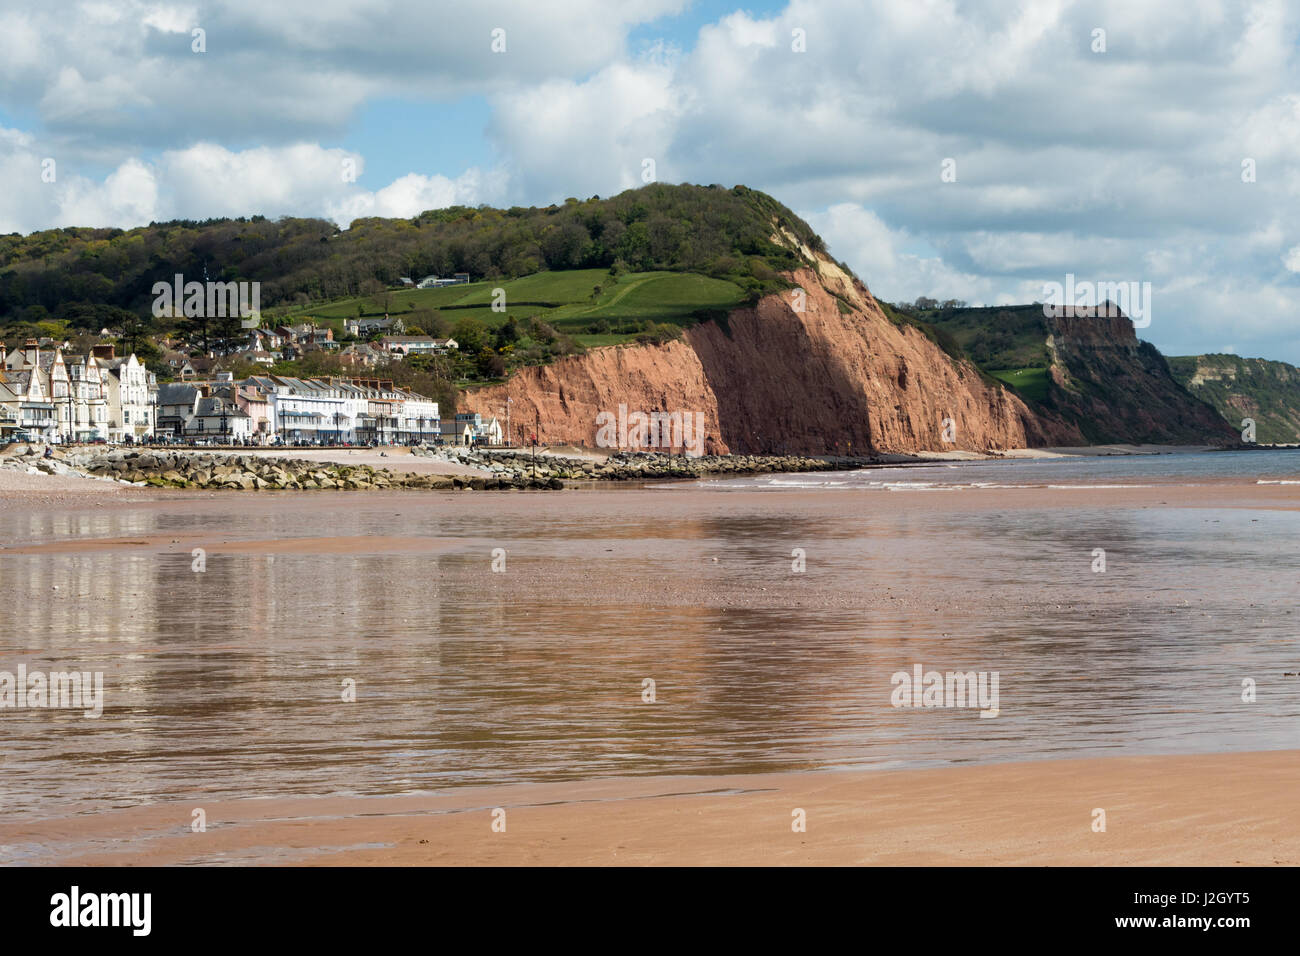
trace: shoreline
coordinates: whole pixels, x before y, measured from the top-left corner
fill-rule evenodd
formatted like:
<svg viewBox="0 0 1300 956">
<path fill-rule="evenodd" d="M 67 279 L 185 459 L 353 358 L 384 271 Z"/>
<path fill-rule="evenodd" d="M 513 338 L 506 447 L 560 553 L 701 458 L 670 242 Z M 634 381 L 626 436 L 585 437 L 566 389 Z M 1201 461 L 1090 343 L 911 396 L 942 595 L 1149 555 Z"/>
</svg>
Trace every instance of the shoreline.
<svg viewBox="0 0 1300 956">
<path fill-rule="evenodd" d="M 854 459 L 837 456 L 809 457 L 820 462 L 843 462 L 845 467 L 798 468 L 772 467 L 703 469 L 693 474 L 638 472 L 617 476 L 560 474 L 564 488 L 589 490 L 594 487 L 663 485 L 777 474 L 817 474 L 973 462 L 1196 454 L 1214 451 L 1261 451 L 1290 449 L 1249 447 L 1235 448 L 1176 445 L 1102 445 L 1092 446 L 1009 450 L 991 453 L 965 452 L 929 452 L 912 455 L 885 453 Z M 453 479 L 455 489 L 436 486 L 414 490 L 459 491 L 478 478 L 476 491 L 528 490 L 518 481 L 512 489 L 493 482 L 497 474 L 484 467 L 415 454 L 408 447 L 385 449 L 276 449 L 254 448 L 218 453 L 313 465 L 389 472 L 391 481 L 425 483 Z M 119 498 L 151 492 L 216 491 L 106 480 L 68 468 L 66 474 L 31 473 L 15 468 L 0 467 L 0 505 L 7 500 L 53 504 L 81 496 Z M 602 457 L 590 452 L 579 454 L 543 449 L 537 453 L 540 462 L 578 461 L 599 462 Z M 19 450 L 31 447 L 21 443 L 0 449 L 0 461 L 17 459 Z M 212 458 L 214 452 L 201 449 L 172 449 L 169 453 Z M 779 462 L 788 456 L 724 456 L 728 459 Z M 262 490 L 266 491 L 333 490 L 338 493 L 344 489 L 232 488 L 219 490 Z M 524 453 L 522 449 L 509 449 L 514 454 Z M 62 464 L 63 450 L 55 458 Z"/>
<path fill-rule="evenodd" d="M 656 506 L 666 506 L 665 495 L 724 494 L 730 499 L 796 496 L 800 500 L 838 499 L 840 495 L 888 496 L 892 508 L 905 501 L 926 508 L 939 508 L 954 495 L 959 495 L 964 505 L 980 509 L 1088 507 L 1138 508 L 1159 507 L 1269 508 L 1277 510 L 1300 510 L 1300 485 L 1256 478 L 1202 477 L 1193 482 L 1147 478 L 1140 484 L 1108 485 L 1003 484 L 991 488 L 969 485 L 940 488 L 874 488 L 828 489 L 821 487 L 751 487 L 710 490 L 706 483 L 714 479 L 670 479 L 627 481 L 568 481 L 560 492 L 522 489 L 475 492 L 468 488 L 433 490 L 408 488 L 356 490 L 276 490 L 246 491 L 140 487 L 71 476 L 26 475 L 0 470 L 0 508 L 102 508 L 161 507 L 184 504 L 198 507 L 232 501 L 318 508 L 322 505 L 348 509 L 386 502 L 457 501 L 471 493 L 476 501 L 506 502 L 528 500 L 523 496 L 545 495 L 550 509 L 570 507 L 559 502 L 580 502 L 591 494 L 615 494 L 626 499 L 648 494 L 656 495 Z"/>
<path fill-rule="evenodd" d="M 79 846 L 63 843 L 73 815 L 0 823 L 0 844 L 50 846 L 53 852 L 0 862 L 75 865 L 675 865 L 969 865 L 1250 866 L 1300 865 L 1300 809 L 1291 797 L 1300 786 L 1300 750 L 1243 753 L 1072 758 L 907 770 L 835 770 L 715 776 L 607 777 L 575 781 L 472 786 L 430 792 L 380 796 L 278 796 L 227 801 L 193 798 L 75 816 Z M 204 808 L 207 830 L 196 834 L 189 826 L 194 807 Z M 505 810 L 505 832 L 493 831 L 494 810 Z M 796 810 L 805 811 L 806 832 L 792 829 Z M 1105 811 L 1105 832 L 1094 831 L 1097 809 Z"/>
</svg>

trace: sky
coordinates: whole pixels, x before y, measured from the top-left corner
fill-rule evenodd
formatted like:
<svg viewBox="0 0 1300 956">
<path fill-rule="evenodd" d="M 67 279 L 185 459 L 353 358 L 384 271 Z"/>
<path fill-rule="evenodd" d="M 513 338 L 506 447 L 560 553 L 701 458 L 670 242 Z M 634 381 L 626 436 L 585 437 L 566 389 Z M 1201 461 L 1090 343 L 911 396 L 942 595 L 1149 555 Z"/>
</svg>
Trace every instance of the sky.
<svg viewBox="0 0 1300 956">
<path fill-rule="evenodd" d="M 921 295 L 988 305 L 1043 301 L 1048 282 L 1150 282 L 1149 324 L 1139 332 L 1168 355 L 1227 351 L 1300 363 L 1300 59 L 1300 5 L 1279 0 L 801 0 L 740 6 L 712 0 L 556 0 L 552 1 L 232 0 L 175 3 L 138 0 L 0 0 L 0 234 L 75 225 L 130 227 L 173 218 L 319 216 L 346 225 L 360 216 L 406 216 L 452 204 L 539 205 L 640 187 L 648 159 L 659 182 L 743 184 L 769 192 L 808 221 L 880 299 L 908 302 Z"/>
</svg>

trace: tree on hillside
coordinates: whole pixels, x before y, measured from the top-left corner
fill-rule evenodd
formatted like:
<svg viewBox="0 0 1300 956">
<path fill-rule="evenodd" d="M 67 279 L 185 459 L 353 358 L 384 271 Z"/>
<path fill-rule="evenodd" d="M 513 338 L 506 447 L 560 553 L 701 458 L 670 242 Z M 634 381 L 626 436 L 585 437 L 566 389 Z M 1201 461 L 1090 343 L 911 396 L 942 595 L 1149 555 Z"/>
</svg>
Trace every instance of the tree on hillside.
<svg viewBox="0 0 1300 956">
<path fill-rule="evenodd" d="M 445 420 L 451 419 L 456 409 L 456 389 L 454 383 L 456 376 L 454 361 L 451 357 L 439 355 L 414 355 L 401 362 L 391 363 L 384 368 L 384 375 L 400 387 L 409 389 L 438 402 L 441 417 Z"/>
<path fill-rule="evenodd" d="M 775 280 L 753 279 L 753 260 L 761 260 L 774 274 L 790 270 L 801 261 L 797 253 L 771 241 L 775 219 L 801 243 L 819 249 L 816 234 L 798 216 L 769 196 L 740 186 L 730 189 L 655 183 L 611 197 L 549 207 L 504 209 L 457 207 L 427 211 L 409 219 L 364 218 L 344 232 L 325 220 L 285 218 L 269 222 L 263 217 L 162 222 L 130 230 L 74 227 L 0 237 L 0 322 L 11 328 L 17 320 L 38 321 L 27 311 L 38 306 L 63 319 L 75 303 L 115 306 L 143 314 L 150 308 L 152 284 L 178 274 L 260 282 L 263 309 L 358 297 L 377 297 L 375 308 L 397 307 L 387 291 L 400 276 L 467 271 L 477 277 L 516 277 L 547 269 L 600 268 L 615 278 L 624 271 L 654 268 L 708 272 L 722 262 L 737 267 L 718 270 L 751 292 L 776 291 Z M 191 328 L 197 342 L 205 338 L 203 328 Z"/>
<path fill-rule="evenodd" d="M 151 337 L 156 331 L 155 324 L 150 320 L 143 319 L 134 313 L 127 313 L 123 310 L 125 315 L 118 325 L 120 331 L 119 346 L 124 355 L 134 352 L 142 356 L 159 351 L 153 346 Z"/>
<path fill-rule="evenodd" d="M 489 348 L 484 348 L 475 357 L 476 370 L 479 377 L 485 379 L 503 377 L 506 370 L 504 360 L 501 355 Z"/>
<path fill-rule="evenodd" d="M 472 354 L 479 352 L 485 346 L 486 336 L 482 325 L 478 320 L 467 316 L 457 321 L 453 328 L 451 337 L 455 339 L 462 351 Z"/>
<path fill-rule="evenodd" d="M 518 323 L 514 316 L 510 314 L 505 322 L 496 330 L 495 340 L 498 349 L 518 342 L 521 334 Z"/>
<path fill-rule="evenodd" d="M 179 324 L 182 332 L 206 354 L 210 351 L 211 343 L 212 320 L 206 314 L 206 309 L 201 308 L 198 315 L 184 317 Z"/>
<path fill-rule="evenodd" d="M 237 315 L 215 317 L 210 322 L 210 330 L 212 345 L 218 354 L 225 355 L 234 351 L 247 341 L 248 333 L 242 326 L 242 319 Z"/>
<path fill-rule="evenodd" d="M 344 364 L 340 356 L 323 350 L 314 350 L 306 353 L 300 358 L 291 363 L 297 370 L 288 374 L 297 374 L 303 377 L 347 376 L 352 374 L 352 368 Z"/>
</svg>

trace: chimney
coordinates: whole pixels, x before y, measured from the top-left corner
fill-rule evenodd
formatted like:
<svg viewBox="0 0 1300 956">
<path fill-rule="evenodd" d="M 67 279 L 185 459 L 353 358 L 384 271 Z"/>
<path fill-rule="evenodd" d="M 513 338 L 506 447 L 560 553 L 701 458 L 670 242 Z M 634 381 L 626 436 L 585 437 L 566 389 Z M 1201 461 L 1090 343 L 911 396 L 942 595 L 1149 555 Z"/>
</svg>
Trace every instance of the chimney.
<svg viewBox="0 0 1300 956">
<path fill-rule="evenodd" d="M 210 397 L 210 385 L 205 383 L 195 385 L 201 398 L 206 398 Z"/>
<path fill-rule="evenodd" d="M 30 338 L 26 340 L 24 348 L 24 360 L 26 365 L 39 366 L 39 344 L 37 339 Z"/>
<path fill-rule="evenodd" d="M 115 345 L 111 344 L 99 344 L 92 346 L 92 356 L 97 359 L 111 360 L 115 358 Z"/>
</svg>

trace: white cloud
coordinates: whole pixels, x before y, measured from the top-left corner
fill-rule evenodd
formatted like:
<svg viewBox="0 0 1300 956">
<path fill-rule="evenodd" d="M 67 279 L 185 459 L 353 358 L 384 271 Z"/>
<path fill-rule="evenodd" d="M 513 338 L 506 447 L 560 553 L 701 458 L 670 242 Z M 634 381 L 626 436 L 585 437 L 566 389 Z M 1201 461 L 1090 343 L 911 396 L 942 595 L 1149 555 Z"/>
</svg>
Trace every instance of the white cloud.
<svg viewBox="0 0 1300 956">
<path fill-rule="evenodd" d="M 189 34 L 198 21 L 198 15 L 195 8 L 187 6 L 178 6 L 156 5 L 145 9 L 140 21 L 143 25 L 164 33 L 180 33 Z"/>
<path fill-rule="evenodd" d="M 653 145 L 663 181 L 743 183 L 765 189 L 804 215 L 882 298 L 953 297 L 975 302 L 1033 301 L 1044 283 L 1068 274 L 1110 281 L 1151 281 L 1166 311 L 1147 333 L 1162 347 L 1194 349 L 1200 334 L 1217 336 L 1230 315 L 1244 348 L 1260 351 L 1289 342 L 1296 290 L 1277 267 L 1278 257 L 1294 272 L 1300 253 L 1286 253 L 1285 224 L 1300 216 L 1299 11 L 1281 3 L 1161 0 L 1136 5 L 1118 0 L 1010 4 L 923 0 L 913 3 L 796 0 L 773 16 L 734 13 L 702 29 L 693 50 L 669 61 L 627 60 L 587 78 L 551 85 L 543 97 L 510 89 L 496 96 L 498 140 L 519 167 L 511 192 L 523 201 L 549 201 L 630 184 L 634 141 Z M 958 183 L 940 183 L 940 159 L 957 159 Z M 1241 159 L 1257 160 L 1257 182 L 1241 182 Z M 806 31 L 807 53 L 794 52 L 788 42 L 795 28 Z M 1107 30 L 1107 52 L 1091 52 L 1092 29 Z M 642 84 L 613 82 L 618 75 L 638 76 Z"/>
<path fill-rule="evenodd" d="M 474 168 L 453 180 L 441 175 L 427 176 L 411 173 L 375 192 L 353 192 L 330 206 L 329 217 L 344 225 L 362 217 L 389 217 L 410 218 L 426 210 L 458 205 L 475 205 L 486 202 L 499 202 L 504 192 L 504 175 L 499 171 L 483 172 Z"/>
<path fill-rule="evenodd" d="M 974 303 L 995 296 L 994 286 L 974 274 L 957 271 L 937 256 L 925 256 L 904 250 L 917 242 L 904 231 L 890 229 L 875 213 L 858 204 L 846 203 L 834 205 L 823 213 L 805 213 L 804 217 L 826 241 L 833 255 L 849 263 L 875 296 L 885 301 L 908 302 L 922 295 L 943 299 L 958 298 Z"/>
<path fill-rule="evenodd" d="M 91 225 L 144 224 L 156 218 L 159 208 L 158 184 L 154 171 L 140 161 L 132 159 L 126 162 L 107 177 L 101 185 L 80 177 L 75 177 L 61 188 L 55 187 L 60 221 Z"/>
<path fill-rule="evenodd" d="M 645 159 L 653 160 L 656 180 L 678 182 L 687 176 L 671 148 L 680 92 L 672 88 L 673 56 L 662 49 L 636 64 L 616 63 L 583 82 L 557 81 L 496 99 L 490 134 L 514 160 L 512 171 L 515 191 L 541 202 L 554 197 L 557 183 L 572 191 L 563 195 L 607 194 L 642 185 Z"/>
<path fill-rule="evenodd" d="M 452 205 L 502 201 L 505 176 L 498 170 L 469 169 L 455 179 L 409 174 L 372 193 L 354 182 L 365 170 L 362 156 L 309 143 L 234 151 L 213 143 L 200 143 L 183 150 L 167 151 L 151 164 L 135 158 L 125 161 L 101 181 L 70 173 L 56 163 L 54 183 L 42 181 L 42 156 L 32 135 L 0 128 L 0 178 L 12 185 L 28 183 L 30 188 L 13 188 L 0 193 L 0 232 L 37 230 L 55 222 L 127 228 L 174 218 L 201 219 L 224 216 L 267 215 L 327 216 L 345 227 L 359 216 L 411 217 L 425 210 Z M 352 163 L 353 178 L 345 176 L 346 163 Z"/>
<path fill-rule="evenodd" d="M 100 148 L 115 146 L 124 153 L 140 140 L 163 137 L 171 148 L 214 136 L 215 129 L 241 140 L 277 145 L 338 131 L 370 96 L 383 96 L 432 101 L 583 76 L 620 58 L 629 28 L 681 10 L 686 0 L 636 0 L 611 5 L 602 0 L 569 0 L 563 5 L 486 0 L 468 4 L 389 2 L 378 6 L 345 0 L 229 0 L 177 5 L 135 0 L 45 0 L 41 3 L 0 12 L 0 103 L 38 103 L 51 134 L 79 144 L 92 134 Z M 206 53 L 192 51 L 190 28 L 206 31 Z M 494 53 L 490 46 L 494 29 L 505 30 L 506 52 Z"/>
<path fill-rule="evenodd" d="M 117 76 L 103 77 L 89 83 L 75 67 L 68 66 L 61 69 L 43 96 L 40 104 L 43 116 L 51 122 L 74 121 L 79 118 L 125 107 L 136 108 L 149 105 L 149 98 L 124 77 Z"/>
<path fill-rule="evenodd" d="M 686 47 L 630 51 L 629 29 L 686 7 L 685 0 L 574 0 L 562 7 L 491 0 L 459 6 L 394 1 L 379 11 L 345 0 L 201 0 L 188 4 L 154 0 L 53 0 L 38 6 L 0 11 L 0 106 L 38 104 L 41 138 L 0 130 L 0 177 L 0 228 L 44 228 L 75 214 L 122 226 L 146 217 L 233 215 L 405 215 L 449 203 L 544 203 L 641 185 L 644 159 L 654 159 L 660 182 L 742 183 L 764 189 L 806 217 L 883 298 L 952 297 L 974 302 L 1030 301 L 1063 275 L 1153 281 L 1160 310 L 1147 334 L 1163 348 L 1191 351 L 1231 337 L 1244 352 L 1290 351 L 1281 356 L 1300 362 L 1300 342 L 1292 332 L 1300 253 L 1292 223 L 1300 217 L 1300 8 L 1275 0 L 1050 0 L 1023 5 L 984 0 L 794 0 L 772 15 L 732 12 L 705 26 Z M 419 169 L 373 192 L 339 179 L 338 164 L 352 154 L 318 145 L 339 141 L 358 109 L 376 98 L 434 102 L 470 94 L 485 98 L 487 136 L 500 155 L 482 168 Z M 59 157 L 60 185 L 38 189 L 40 157 Z M 90 163 L 115 172 L 97 182 L 63 178 Z M 208 30 L 208 54 L 190 53 L 189 26 Z M 939 162 L 957 159 L 958 183 L 940 183 Z M 490 52 L 491 29 L 507 30 L 507 53 Z M 1107 52 L 1091 52 L 1092 29 L 1107 30 Z M 1256 160 L 1256 182 L 1240 181 L 1244 158 Z M 806 53 L 790 48 L 795 29 L 805 31 Z"/>
</svg>

